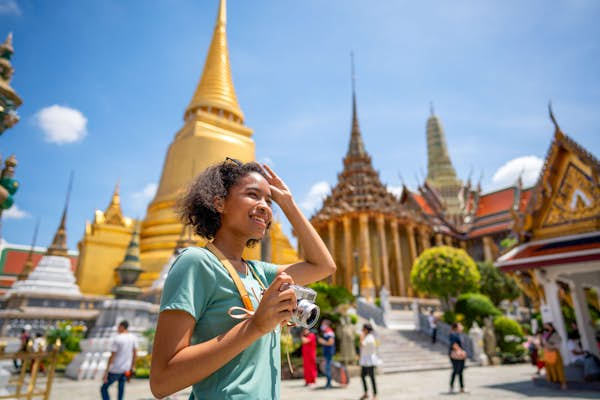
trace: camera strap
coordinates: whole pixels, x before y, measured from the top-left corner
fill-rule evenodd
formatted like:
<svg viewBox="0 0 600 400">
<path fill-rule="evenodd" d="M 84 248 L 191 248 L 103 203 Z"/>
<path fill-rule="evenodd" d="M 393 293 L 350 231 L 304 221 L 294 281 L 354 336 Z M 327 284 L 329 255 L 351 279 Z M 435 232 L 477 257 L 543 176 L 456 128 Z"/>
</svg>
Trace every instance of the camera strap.
<svg viewBox="0 0 600 400">
<path fill-rule="evenodd" d="M 206 249 L 213 253 L 229 273 L 240 295 L 243 304 L 246 310 L 250 312 L 255 311 L 249 295 L 236 269 L 220 250 L 210 242 L 206 244 Z M 247 263 L 249 269 L 263 290 L 267 289 L 257 275 L 253 268 Z"/>
</svg>

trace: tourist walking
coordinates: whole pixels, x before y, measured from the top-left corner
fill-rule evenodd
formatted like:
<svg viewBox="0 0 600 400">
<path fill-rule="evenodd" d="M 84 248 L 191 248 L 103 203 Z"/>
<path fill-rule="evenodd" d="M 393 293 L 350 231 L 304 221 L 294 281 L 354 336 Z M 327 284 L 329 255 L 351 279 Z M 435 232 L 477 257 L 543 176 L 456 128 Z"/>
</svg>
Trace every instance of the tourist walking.
<svg viewBox="0 0 600 400">
<path fill-rule="evenodd" d="M 30 336 L 27 329 L 23 328 L 22 327 L 21 332 L 19 337 L 21 344 L 19 351 L 21 352 L 25 352 L 27 351 L 28 343 L 30 339 Z M 13 363 L 14 367 L 17 371 L 20 370 L 24 362 L 18 358 L 14 358 Z"/>
<path fill-rule="evenodd" d="M 325 388 L 332 388 L 331 382 L 332 376 L 331 364 L 333 356 L 335 353 L 335 334 L 331 326 L 331 321 L 325 318 L 321 323 L 320 327 L 322 336 L 318 338 L 318 342 L 322 345 L 322 353 L 325 360 L 325 373 L 327 381 L 326 382 Z"/>
<path fill-rule="evenodd" d="M 430 330 L 431 339 L 431 343 L 434 344 L 436 343 L 437 329 L 437 319 L 434 314 L 434 310 L 432 308 L 428 317 L 428 322 Z"/>
<path fill-rule="evenodd" d="M 317 343 L 316 335 L 308 329 L 304 327 L 302 334 L 302 352 L 305 386 L 310 386 L 316 384 L 317 372 L 317 363 L 316 359 Z"/>
<path fill-rule="evenodd" d="M 174 262 L 164 284 L 154 343 L 150 376 L 150 389 L 157 398 L 163 398 L 192 385 L 192 399 L 279 399 L 281 374 L 280 349 L 280 326 L 290 320 L 297 305 L 295 291 L 290 285 L 303 285 L 323 279 L 335 272 L 335 264 L 327 248 L 314 228 L 301 212 L 284 182 L 268 167 L 253 162 L 245 163 L 228 158 L 222 162 L 207 168 L 194 180 L 180 203 L 180 214 L 185 225 L 192 225 L 196 234 L 211 241 L 206 247 L 190 247 L 182 251 Z M 277 265 L 266 262 L 245 260 L 242 256 L 245 249 L 258 243 L 264 238 L 273 219 L 272 200 L 277 204 L 290 223 L 303 250 L 304 261 L 286 265 Z"/>
<path fill-rule="evenodd" d="M 546 372 L 546 379 L 550 382 L 560 383 L 561 389 L 565 389 L 567 388 L 562 357 L 560 351 L 562 340 L 552 323 L 549 322 L 544 324 L 544 330 L 542 336 L 542 342 Z"/>
<path fill-rule="evenodd" d="M 32 347 L 33 352 L 45 352 L 47 347 L 46 339 L 42 333 L 38 332 L 35 336 Z M 40 360 L 39 369 L 40 372 L 44 373 L 45 369 L 44 360 Z"/>
<path fill-rule="evenodd" d="M 365 323 L 362 328 L 360 339 L 360 358 L 359 363 L 361 367 L 361 376 L 363 387 L 363 395 L 360 400 L 368 399 L 368 391 L 366 377 L 369 376 L 371 381 L 372 392 L 373 394 L 372 399 L 376 399 L 377 393 L 377 388 L 375 378 L 375 368 L 379 363 L 378 356 L 376 350 L 376 340 L 373 334 L 373 328 L 371 324 Z"/>
<path fill-rule="evenodd" d="M 465 393 L 463 374 L 467 354 L 464 348 L 460 334 L 463 332 L 463 326 L 459 323 L 453 323 L 451 327 L 451 332 L 449 336 L 449 355 L 452 365 L 452 372 L 450 382 L 450 393 L 454 392 L 454 386 L 455 378 L 458 376 L 460 388 L 460 392 Z"/>
<path fill-rule="evenodd" d="M 129 322 L 123 319 L 119 324 L 117 329 L 118 333 L 114 339 L 112 345 L 111 354 L 107 363 L 107 368 L 103 378 L 103 384 L 101 387 L 102 400 L 110 400 L 108 389 L 114 382 L 118 382 L 118 400 L 122 400 L 124 395 L 125 384 L 129 379 L 133 372 L 136 358 L 136 340 L 134 335 L 128 332 Z"/>
</svg>

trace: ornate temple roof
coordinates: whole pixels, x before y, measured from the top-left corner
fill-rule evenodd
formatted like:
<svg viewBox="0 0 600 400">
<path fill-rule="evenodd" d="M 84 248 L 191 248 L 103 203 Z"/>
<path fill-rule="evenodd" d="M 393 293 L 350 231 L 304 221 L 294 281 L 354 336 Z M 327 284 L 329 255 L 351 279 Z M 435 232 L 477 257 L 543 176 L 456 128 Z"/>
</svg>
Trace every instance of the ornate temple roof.
<svg viewBox="0 0 600 400">
<path fill-rule="evenodd" d="M 211 43 L 208 51 L 202 76 L 190 103 L 187 108 L 185 114 L 185 119 L 198 108 L 203 108 L 212 112 L 223 113 L 224 118 L 231 119 L 243 125 L 244 115 L 239 105 L 235 91 L 232 78 L 230 61 L 227 42 L 226 27 L 226 0 L 221 0 L 216 23 Z"/>
<path fill-rule="evenodd" d="M 347 153 L 343 161 L 344 169 L 338 176 L 338 181 L 328 197 L 324 200 L 322 208 L 311 219 L 316 222 L 323 221 L 348 213 L 370 211 L 402 217 L 407 217 L 413 214 L 401 205 L 399 200 L 381 183 L 378 172 L 373 168 L 370 155 L 366 151 L 363 141 L 357 114 L 356 95 L 353 87 L 352 104 L 352 119 L 350 140 Z"/>
</svg>

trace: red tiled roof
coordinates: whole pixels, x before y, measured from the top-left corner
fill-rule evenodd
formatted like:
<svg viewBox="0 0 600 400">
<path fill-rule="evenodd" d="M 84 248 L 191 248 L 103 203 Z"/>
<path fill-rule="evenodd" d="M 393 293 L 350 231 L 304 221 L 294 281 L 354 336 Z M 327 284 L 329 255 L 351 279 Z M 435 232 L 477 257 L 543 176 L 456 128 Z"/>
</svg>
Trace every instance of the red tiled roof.
<svg viewBox="0 0 600 400">
<path fill-rule="evenodd" d="M 5 274 L 19 274 L 22 270 L 25 263 L 28 257 L 28 252 L 11 249 L 6 252 L 6 259 L 4 264 L 0 270 Z M 32 253 L 32 259 L 34 266 L 38 266 L 37 265 L 43 256 L 43 254 L 39 253 Z M 77 264 L 77 256 L 67 256 L 70 258 L 72 271 L 75 272 Z"/>
<path fill-rule="evenodd" d="M 514 202 L 515 188 L 511 187 L 502 190 L 481 196 L 477 210 L 476 217 L 480 217 L 486 215 L 510 210 L 512 207 Z"/>
<path fill-rule="evenodd" d="M 510 220 L 505 222 L 490 226 L 478 228 L 476 228 L 467 233 L 470 238 L 483 235 L 499 232 L 507 231 L 510 227 Z"/>
<path fill-rule="evenodd" d="M 523 190 L 521 193 L 521 197 L 519 207 L 519 211 L 523 212 L 528 203 L 530 198 L 531 198 L 533 191 L 533 187 L 529 189 Z"/>
<path fill-rule="evenodd" d="M 424 197 L 420 195 L 415 193 L 411 193 L 413 197 L 419 205 L 424 212 L 429 215 L 433 215 L 434 214 L 432 210 L 427 202 Z"/>
</svg>

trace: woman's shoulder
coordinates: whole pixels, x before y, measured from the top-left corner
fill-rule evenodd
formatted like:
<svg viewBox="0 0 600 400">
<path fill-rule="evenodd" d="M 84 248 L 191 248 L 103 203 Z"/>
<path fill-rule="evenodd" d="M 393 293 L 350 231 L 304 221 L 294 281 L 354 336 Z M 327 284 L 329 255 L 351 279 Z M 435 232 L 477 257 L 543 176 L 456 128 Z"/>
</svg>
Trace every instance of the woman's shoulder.
<svg viewBox="0 0 600 400">
<path fill-rule="evenodd" d="M 189 248 L 182 249 L 174 261 L 169 274 L 174 273 L 172 272 L 185 270 L 189 272 L 196 271 L 200 272 L 215 263 L 216 259 L 207 249 L 200 247 L 187 247 Z"/>
</svg>

